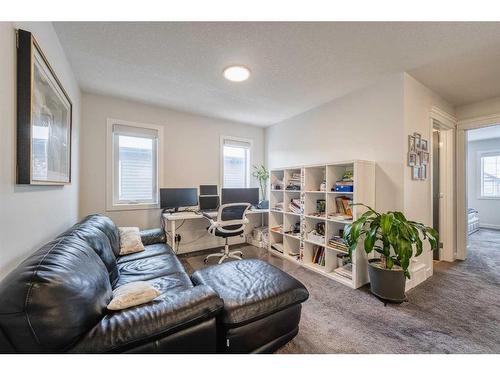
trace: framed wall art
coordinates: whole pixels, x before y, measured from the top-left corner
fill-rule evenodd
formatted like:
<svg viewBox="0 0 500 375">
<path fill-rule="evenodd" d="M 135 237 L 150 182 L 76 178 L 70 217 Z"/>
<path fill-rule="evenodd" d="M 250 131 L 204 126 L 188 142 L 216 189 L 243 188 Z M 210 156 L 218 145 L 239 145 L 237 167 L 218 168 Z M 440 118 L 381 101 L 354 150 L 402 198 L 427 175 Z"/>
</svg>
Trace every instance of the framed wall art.
<svg viewBox="0 0 500 375">
<path fill-rule="evenodd" d="M 71 146 L 72 104 L 70 99 L 34 37 L 29 31 L 17 30 L 17 173 L 16 180 L 18 184 L 47 185 L 62 185 L 71 183 Z"/>
<path fill-rule="evenodd" d="M 428 141 L 422 138 L 421 134 L 415 132 L 411 135 L 408 136 L 408 165 L 411 170 L 411 175 L 413 180 L 426 180 L 428 173 L 428 168 L 430 155 L 428 151 L 429 145 Z"/>
</svg>

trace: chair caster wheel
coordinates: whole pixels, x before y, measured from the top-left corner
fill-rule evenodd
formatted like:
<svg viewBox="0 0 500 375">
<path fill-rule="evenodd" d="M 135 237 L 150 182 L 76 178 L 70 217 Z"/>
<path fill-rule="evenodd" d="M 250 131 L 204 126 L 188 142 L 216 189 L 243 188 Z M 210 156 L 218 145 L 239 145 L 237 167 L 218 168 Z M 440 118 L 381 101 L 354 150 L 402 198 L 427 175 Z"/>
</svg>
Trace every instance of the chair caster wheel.
<svg viewBox="0 0 500 375">
<path fill-rule="evenodd" d="M 204 263 L 207 264 L 208 264 L 208 259 L 206 259 L 208 258 L 204 259 Z"/>
</svg>

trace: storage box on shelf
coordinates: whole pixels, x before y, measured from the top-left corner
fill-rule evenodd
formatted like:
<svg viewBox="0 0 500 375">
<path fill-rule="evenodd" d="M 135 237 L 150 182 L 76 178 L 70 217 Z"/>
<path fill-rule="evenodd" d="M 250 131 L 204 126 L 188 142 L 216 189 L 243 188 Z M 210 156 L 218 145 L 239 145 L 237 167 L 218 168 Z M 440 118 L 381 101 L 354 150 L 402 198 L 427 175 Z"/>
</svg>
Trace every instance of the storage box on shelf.
<svg viewBox="0 0 500 375">
<path fill-rule="evenodd" d="M 269 252 L 292 261 L 353 288 L 358 288 L 368 282 L 367 265 L 367 258 L 364 251 L 354 251 L 351 264 L 347 256 L 347 248 L 342 244 L 342 229 L 365 210 L 361 207 L 350 207 L 349 203 L 356 202 L 363 203 L 375 207 L 375 162 L 355 160 L 351 161 L 277 169 L 271 171 L 271 211 L 269 215 Z M 274 189 L 273 181 L 283 181 L 284 191 Z M 288 233 L 297 223 L 300 229 L 300 233 Z M 273 249 L 273 244 L 278 243 L 283 252 Z M 282 211 L 272 210 L 281 201 Z"/>
</svg>

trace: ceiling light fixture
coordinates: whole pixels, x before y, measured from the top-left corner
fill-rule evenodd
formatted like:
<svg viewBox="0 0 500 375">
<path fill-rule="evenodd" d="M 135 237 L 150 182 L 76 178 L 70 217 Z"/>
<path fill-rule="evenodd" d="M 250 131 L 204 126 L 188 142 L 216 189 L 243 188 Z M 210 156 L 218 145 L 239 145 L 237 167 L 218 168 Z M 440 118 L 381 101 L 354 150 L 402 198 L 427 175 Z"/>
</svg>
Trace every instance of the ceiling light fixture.
<svg viewBox="0 0 500 375">
<path fill-rule="evenodd" d="M 224 69 L 223 74 L 226 79 L 235 82 L 240 82 L 244 81 L 248 79 L 250 75 L 250 70 L 244 66 L 238 65 L 233 65 L 235 66 L 230 66 Z"/>
</svg>

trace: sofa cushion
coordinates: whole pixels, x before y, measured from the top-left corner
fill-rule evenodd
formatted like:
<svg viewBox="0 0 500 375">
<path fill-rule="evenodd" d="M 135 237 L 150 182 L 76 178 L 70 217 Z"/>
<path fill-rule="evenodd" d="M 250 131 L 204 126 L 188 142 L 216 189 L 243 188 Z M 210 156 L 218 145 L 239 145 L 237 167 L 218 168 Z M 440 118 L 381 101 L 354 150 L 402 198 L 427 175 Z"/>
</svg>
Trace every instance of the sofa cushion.
<svg viewBox="0 0 500 375">
<path fill-rule="evenodd" d="M 45 245 L 25 260 L 0 283 L 0 327 L 18 352 L 57 352 L 64 351 L 71 346 L 101 320 L 112 297 L 112 290 L 106 267 L 93 249 L 85 242 L 73 235 L 65 235 Z"/>
<path fill-rule="evenodd" d="M 69 236 L 70 235 L 78 237 L 88 244 L 97 254 L 103 262 L 108 272 L 111 284 L 113 285 L 117 282 L 119 275 L 116 258 L 112 247 L 117 245 L 117 234 L 116 227 L 110 219 L 101 215 L 90 215 L 72 227 L 61 235 L 59 237 Z"/>
<path fill-rule="evenodd" d="M 307 300 L 309 293 L 303 284 L 283 271 L 262 260 L 253 259 L 229 262 L 196 271 L 191 278 L 195 285 L 208 285 L 217 292 L 224 302 L 223 322 L 227 327 L 243 325 Z"/>
<path fill-rule="evenodd" d="M 205 286 L 188 288 L 184 292 L 163 294 L 150 303 L 115 312 L 111 312 L 107 315 L 86 335 L 72 348 L 70 352 L 81 353 L 122 352 L 148 341 L 156 339 L 164 335 L 169 335 L 183 329 L 193 326 L 214 316 L 219 312 L 224 304 L 213 290 Z"/>
<path fill-rule="evenodd" d="M 140 231 L 138 227 L 119 227 L 120 241 L 120 255 L 132 254 L 133 253 L 140 252 L 144 251 L 144 246 L 141 239 Z"/>
<path fill-rule="evenodd" d="M 179 274 L 189 279 L 182 265 L 176 256 L 171 253 L 164 254 L 145 258 L 134 259 L 127 262 L 122 262 L 118 264 L 120 277 L 114 287 L 118 287 L 126 283 L 137 281 L 145 281 L 161 277 L 175 274 Z"/>
<path fill-rule="evenodd" d="M 162 293 L 148 282 L 144 281 L 139 281 L 125 284 L 120 287 L 113 290 L 113 298 L 110 302 L 107 307 L 108 310 L 120 310 L 150 302 L 160 295 Z"/>
<path fill-rule="evenodd" d="M 129 254 L 121 256 L 117 259 L 117 263 L 119 264 L 127 262 L 134 260 L 146 258 L 159 255 L 174 255 L 173 251 L 169 246 L 164 243 L 158 243 L 154 244 L 145 246 L 145 250 L 141 252 Z"/>
</svg>

